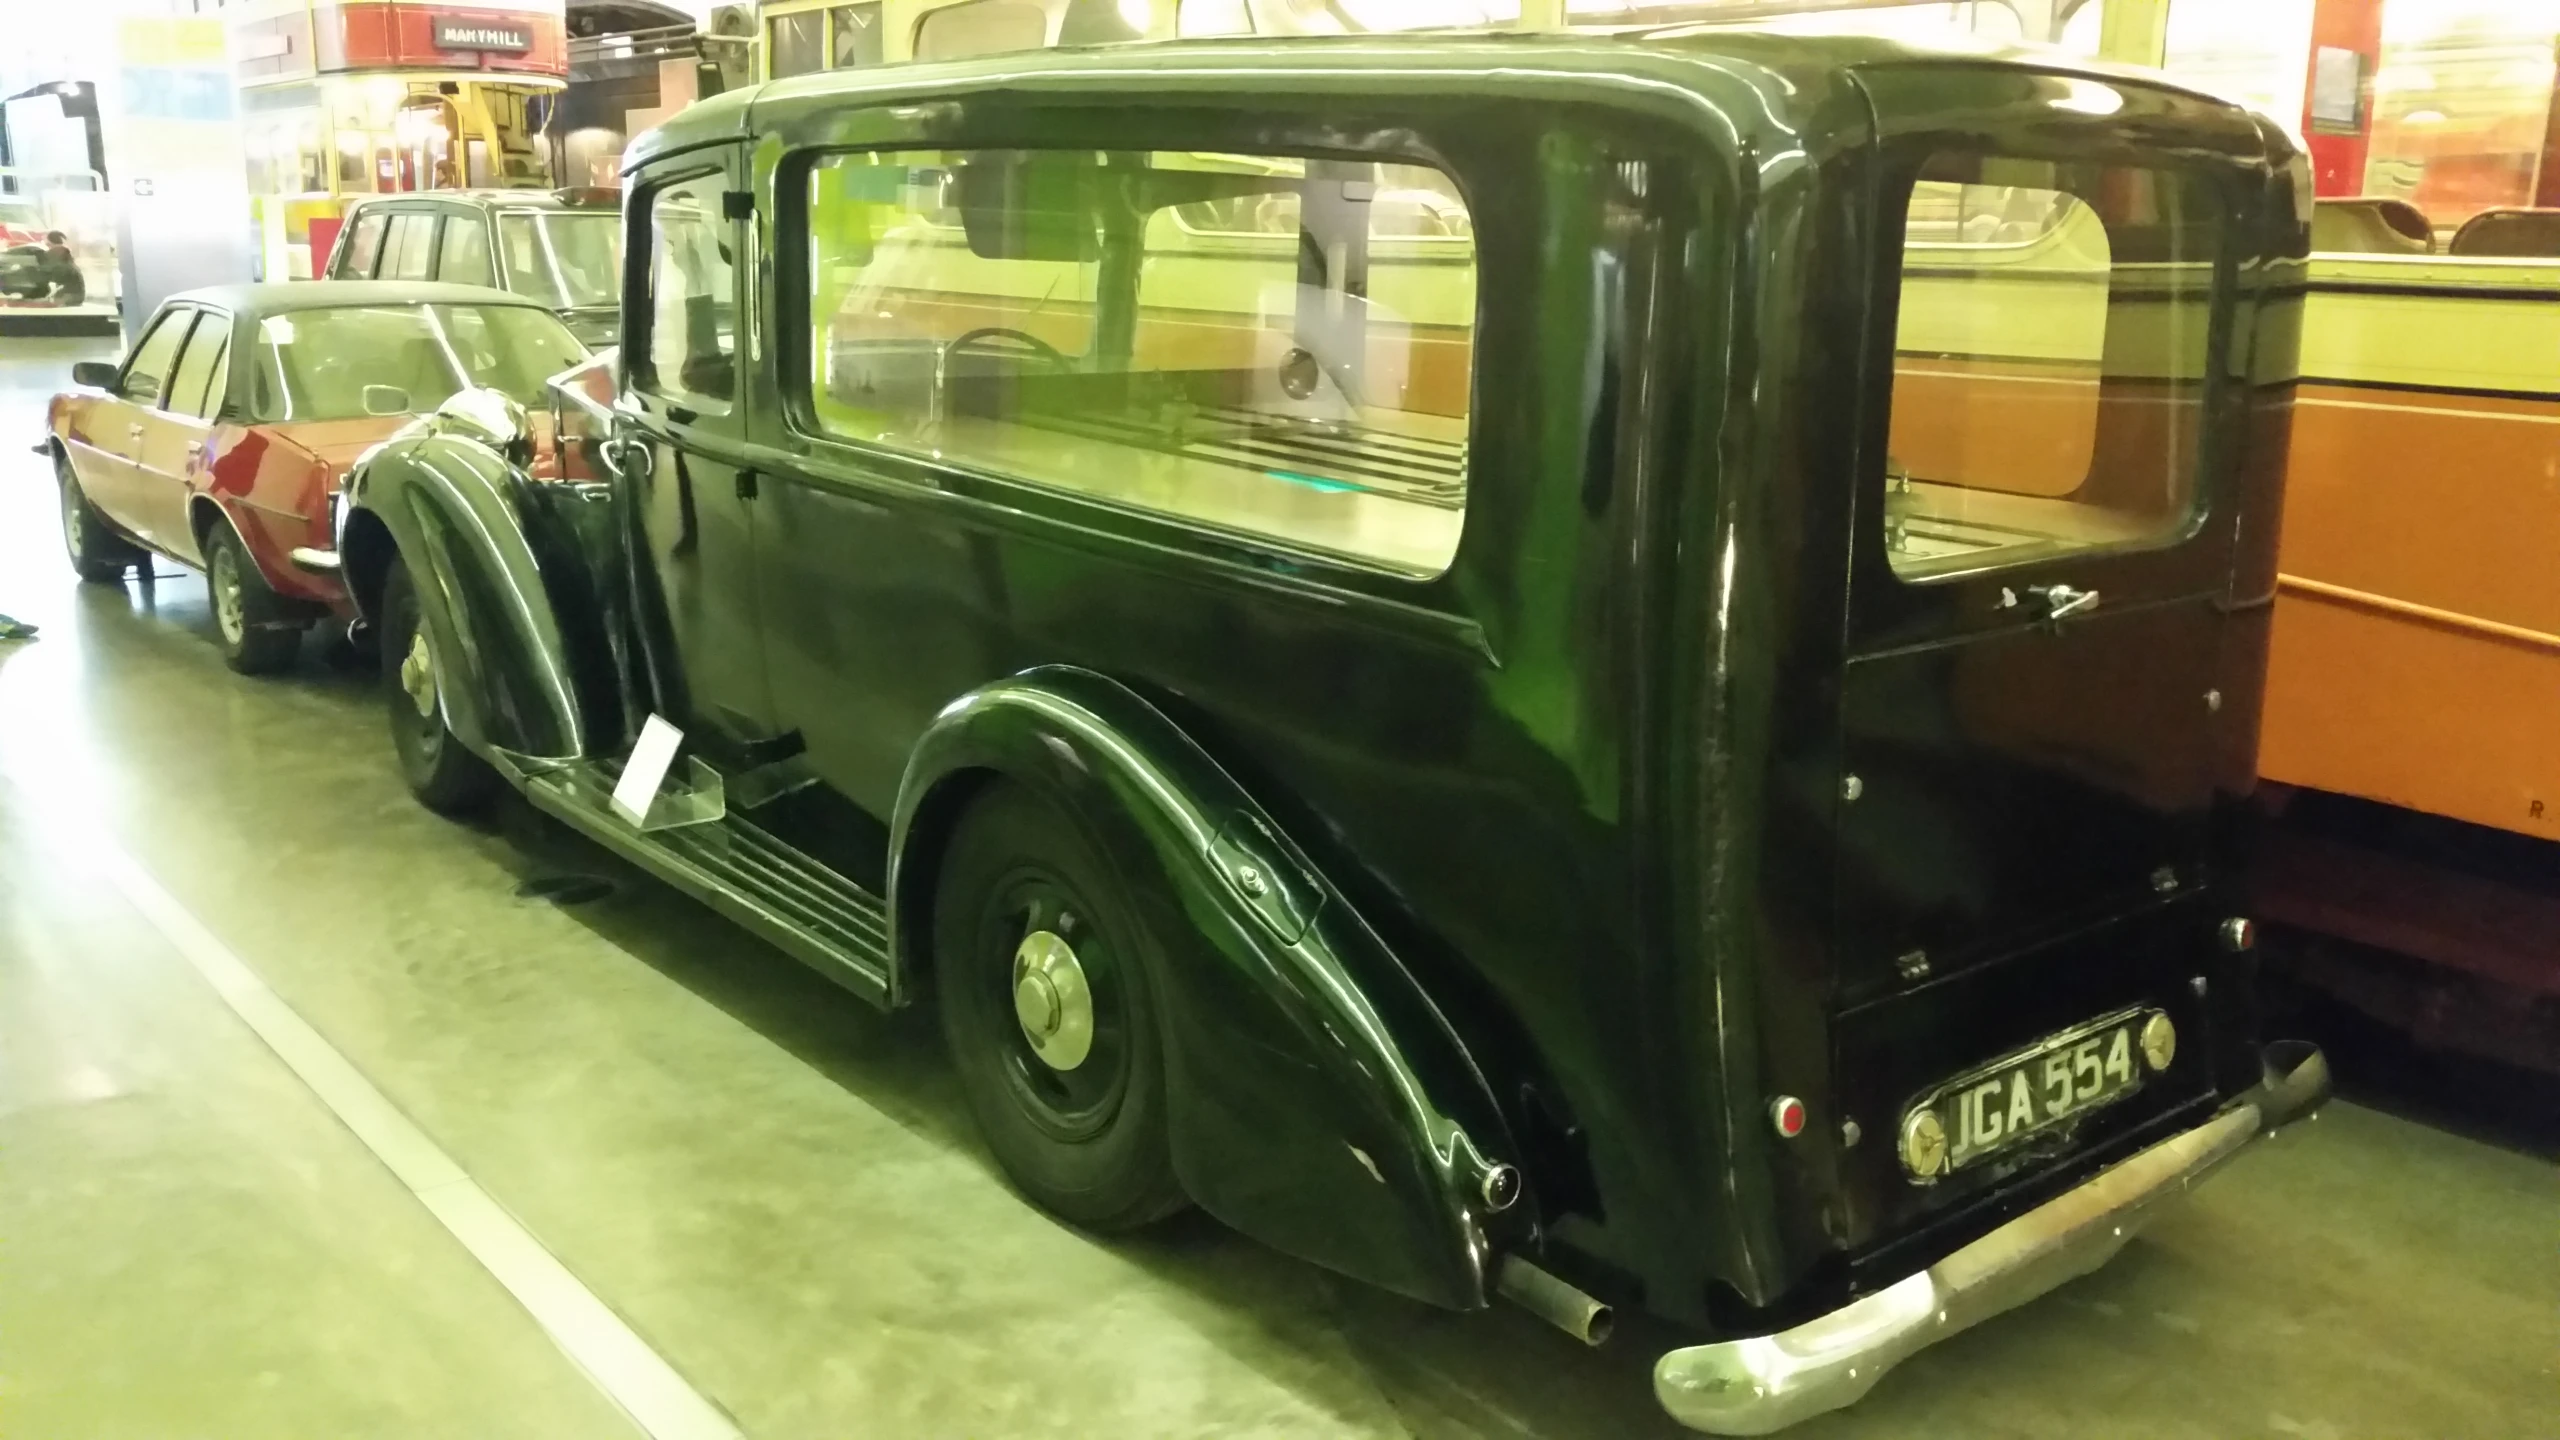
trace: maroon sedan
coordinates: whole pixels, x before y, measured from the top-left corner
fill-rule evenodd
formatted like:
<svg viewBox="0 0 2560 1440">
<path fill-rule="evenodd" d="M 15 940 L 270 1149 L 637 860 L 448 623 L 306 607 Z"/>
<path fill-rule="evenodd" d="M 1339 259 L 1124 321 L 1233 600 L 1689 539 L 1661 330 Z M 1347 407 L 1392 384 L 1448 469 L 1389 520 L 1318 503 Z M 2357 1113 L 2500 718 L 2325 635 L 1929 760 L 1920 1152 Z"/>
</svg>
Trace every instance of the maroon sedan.
<svg viewBox="0 0 2560 1440">
<path fill-rule="evenodd" d="M 531 407 L 544 403 L 544 379 L 585 359 L 586 350 L 550 311 L 494 288 L 434 283 L 327 281 L 214 287 L 184 292 L 165 302 L 122 363 L 85 362 L 73 368 L 78 391 L 55 396 L 47 415 L 67 550 L 82 580 L 119 584 L 128 569 L 154 552 L 207 573 L 220 644 L 231 668 L 248 674 L 289 666 L 305 629 L 324 618 L 352 616 L 332 547 L 332 503 L 346 470 L 365 449 L 467 386 L 496 389 Z"/>
</svg>

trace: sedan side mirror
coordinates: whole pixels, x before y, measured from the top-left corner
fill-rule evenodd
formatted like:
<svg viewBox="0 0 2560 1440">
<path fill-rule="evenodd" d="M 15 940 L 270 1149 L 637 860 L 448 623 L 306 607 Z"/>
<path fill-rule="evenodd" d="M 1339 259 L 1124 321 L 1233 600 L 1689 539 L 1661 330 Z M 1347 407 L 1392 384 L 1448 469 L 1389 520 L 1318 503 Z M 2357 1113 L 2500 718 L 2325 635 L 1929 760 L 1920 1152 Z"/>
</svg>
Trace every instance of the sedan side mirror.
<svg viewBox="0 0 2560 1440">
<path fill-rule="evenodd" d="M 71 371 L 73 384 L 84 387 L 106 390 L 113 390 L 118 374 L 117 366 L 111 362 L 97 361 L 81 361 L 74 364 Z"/>
<path fill-rule="evenodd" d="M 524 406 L 503 392 L 485 388 L 464 388 L 447 397 L 434 411 L 442 429 L 466 436 L 521 462 L 526 456 L 520 448 L 530 435 L 530 425 Z"/>
<path fill-rule="evenodd" d="M 365 384 L 362 389 L 361 400 L 367 416 L 383 416 L 407 413 L 411 408 L 411 398 L 409 392 L 401 387 L 378 384 Z"/>
</svg>

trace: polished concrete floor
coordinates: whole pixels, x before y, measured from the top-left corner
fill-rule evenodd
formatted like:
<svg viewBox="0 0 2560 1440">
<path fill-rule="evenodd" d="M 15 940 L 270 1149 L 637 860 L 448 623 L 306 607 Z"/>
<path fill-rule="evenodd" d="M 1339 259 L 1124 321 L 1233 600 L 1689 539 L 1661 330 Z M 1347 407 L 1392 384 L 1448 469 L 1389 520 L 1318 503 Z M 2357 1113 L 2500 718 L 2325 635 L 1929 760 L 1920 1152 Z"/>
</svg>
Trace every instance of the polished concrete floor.
<svg viewBox="0 0 2560 1440">
<path fill-rule="evenodd" d="M 0 610 L 43 626 L 40 639 L 0 646 L 0 1437 L 190 1437 L 633 1435 L 634 1422 L 219 997 L 173 936 L 200 922 L 693 1387 L 752 1437 L 1624 1437 L 1678 1434 L 1649 1405 L 1647 1334 L 1586 1353 L 1514 1312 L 1444 1316 L 1340 1282 L 1188 1216 L 1138 1241 L 1099 1244 L 1028 1209 L 992 1176 L 925 1016 L 880 1017 L 776 953 L 518 811 L 477 830 L 438 821 L 407 801 L 392 772 L 375 686 L 313 646 L 298 674 L 262 683 L 228 674 L 213 653 L 201 581 L 166 564 L 155 586 L 81 587 L 60 557 L 49 471 L 30 453 L 44 397 L 84 346 L 0 340 Z M 2341 1103 L 2313 1124 L 2253 1151 L 2098 1274 L 1909 1362 L 1858 1408 L 1795 1432 L 1827 1437 L 2560 1437 L 2560 1176 L 2546 1160 Z M 138 911 L 133 886 L 100 878 L 126 862 L 183 914 Z M 546 898 L 563 877 L 602 877 L 610 890 L 572 905 Z"/>
</svg>

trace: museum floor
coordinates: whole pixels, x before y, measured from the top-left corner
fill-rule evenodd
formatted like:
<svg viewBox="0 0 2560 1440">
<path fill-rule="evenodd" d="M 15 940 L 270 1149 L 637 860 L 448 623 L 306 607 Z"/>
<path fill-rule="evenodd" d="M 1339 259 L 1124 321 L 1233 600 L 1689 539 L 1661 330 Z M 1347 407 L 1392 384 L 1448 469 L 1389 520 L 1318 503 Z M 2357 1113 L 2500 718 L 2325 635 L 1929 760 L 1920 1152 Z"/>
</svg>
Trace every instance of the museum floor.
<svg viewBox="0 0 2560 1440">
<path fill-rule="evenodd" d="M 183 1436 L 573 1437 L 619 1435 L 807 1437 L 1529 1436 L 1573 1440 L 1681 1434 L 1652 1408 L 1646 1371 L 1663 1338 L 1631 1324 L 1609 1348 L 1586 1353 L 1518 1312 L 1440 1315 L 1332 1278 L 1188 1215 L 1138 1242 L 1099 1244 L 1030 1210 L 989 1169 L 925 1014 L 884 1019 L 787 958 L 517 810 L 483 831 L 420 810 L 395 778 L 373 680 L 309 649 L 299 673 L 262 683 L 223 670 L 199 579 L 164 563 L 156 586 L 81 587 L 61 558 L 50 468 L 31 452 L 45 398 L 90 343 L 0 340 L 0 610 L 43 627 L 36 641 L 0 644 L 0 1435 L 16 1440 Z M 1912 1360 L 1858 1407 L 1792 1433 L 1828 1437 L 2520 1437 L 2560 1433 L 2560 1175 L 2543 1159 L 2347 1103 L 2242 1158 L 2098 1274 Z"/>
</svg>

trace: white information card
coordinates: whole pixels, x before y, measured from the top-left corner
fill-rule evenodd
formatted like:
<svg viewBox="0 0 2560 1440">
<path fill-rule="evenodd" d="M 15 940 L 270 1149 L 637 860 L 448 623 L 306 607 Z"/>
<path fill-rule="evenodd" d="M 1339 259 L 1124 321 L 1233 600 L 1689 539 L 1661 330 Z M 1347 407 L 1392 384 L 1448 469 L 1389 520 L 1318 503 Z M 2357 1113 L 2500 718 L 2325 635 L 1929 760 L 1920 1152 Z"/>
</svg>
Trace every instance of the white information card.
<svg viewBox="0 0 2560 1440">
<path fill-rule="evenodd" d="M 683 738 L 680 729 L 653 713 L 643 727 L 611 797 L 615 810 L 636 827 L 644 824 L 651 804 Z"/>
</svg>

